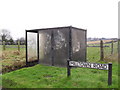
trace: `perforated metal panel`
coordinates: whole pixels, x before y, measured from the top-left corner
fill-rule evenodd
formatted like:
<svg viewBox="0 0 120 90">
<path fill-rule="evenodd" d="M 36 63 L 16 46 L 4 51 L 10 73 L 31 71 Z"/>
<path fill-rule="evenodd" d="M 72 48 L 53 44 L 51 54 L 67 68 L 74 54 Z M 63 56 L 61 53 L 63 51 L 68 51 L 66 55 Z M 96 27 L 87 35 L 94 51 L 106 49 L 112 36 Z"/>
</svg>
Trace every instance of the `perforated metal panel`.
<svg viewBox="0 0 120 90">
<path fill-rule="evenodd" d="M 37 33 L 35 33 L 27 32 L 27 46 L 28 54 L 27 52 L 28 58 L 28 62 L 32 61 L 37 60 Z"/>
<path fill-rule="evenodd" d="M 86 32 L 83 30 L 78 30 L 74 28 L 72 28 L 72 60 L 75 61 L 86 61 Z"/>
<path fill-rule="evenodd" d="M 44 64 L 51 65 L 52 61 L 51 63 L 51 31 L 49 30 L 42 30 L 44 31 L 39 31 L 39 60 L 41 61 L 38 61 L 42 64 Z"/>
<path fill-rule="evenodd" d="M 69 56 L 69 50 L 68 52 L 69 45 L 68 47 L 69 43 L 69 29 L 67 28 L 64 28 L 60 29 L 54 30 L 54 65 L 59 66 L 66 66 L 66 62 L 69 57 L 68 54 Z"/>
<path fill-rule="evenodd" d="M 31 60 L 39 59 L 39 63 L 42 64 L 48 65 L 61 66 L 66 66 L 67 64 L 67 59 L 70 59 L 74 61 L 86 61 L 86 31 L 81 29 L 76 28 L 69 26 L 71 27 L 63 27 L 53 28 L 41 29 L 31 30 L 27 30 L 28 34 L 27 35 L 27 45 L 28 45 L 26 50 L 28 59 L 28 61 L 33 61 Z M 30 33 L 31 32 L 33 33 Z M 38 42 L 40 43 L 37 43 Z"/>
</svg>

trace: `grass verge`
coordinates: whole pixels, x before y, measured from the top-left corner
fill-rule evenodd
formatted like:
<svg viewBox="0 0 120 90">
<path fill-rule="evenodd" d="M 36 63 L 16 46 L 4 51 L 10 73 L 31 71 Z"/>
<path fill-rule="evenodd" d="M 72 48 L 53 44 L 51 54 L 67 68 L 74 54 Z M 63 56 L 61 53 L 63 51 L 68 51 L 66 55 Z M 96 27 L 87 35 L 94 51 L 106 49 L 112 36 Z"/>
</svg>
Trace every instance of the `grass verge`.
<svg viewBox="0 0 120 90">
<path fill-rule="evenodd" d="M 84 68 L 73 68 L 71 71 L 71 75 L 72 76 L 68 77 L 67 76 L 66 68 L 62 68 L 51 66 L 37 65 L 32 67 L 20 69 L 9 73 L 4 74 L 2 77 L 2 84 L 4 88 L 118 88 L 118 65 L 119 64 L 115 63 L 113 65 L 113 76 L 112 74 L 113 82 L 111 86 L 108 86 L 107 83 L 107 71 L 103 70 L 90 69 Z"/>
</svg>

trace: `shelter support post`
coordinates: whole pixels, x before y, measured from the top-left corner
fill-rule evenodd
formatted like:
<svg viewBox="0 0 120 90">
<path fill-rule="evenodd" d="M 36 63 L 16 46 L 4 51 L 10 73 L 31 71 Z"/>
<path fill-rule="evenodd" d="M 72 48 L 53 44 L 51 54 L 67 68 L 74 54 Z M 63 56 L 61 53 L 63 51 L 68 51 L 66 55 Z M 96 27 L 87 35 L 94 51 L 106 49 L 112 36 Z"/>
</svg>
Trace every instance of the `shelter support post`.
<svg viewBox="0 0 120 90">
<path fill-rule="evenodd" d="M 40 62 L 39 59 L 39 32 L 37 32 L 37 57 L 38 55 L 37 59 L 38 57 L 38 62 Z"/>
<path fill-rule="evenodd" d="M 52 66 L 54 66 L 54 31 L 52 29 L 51 36 L 51 55 L 52 57 L 51 58 Z"/>
<path fill-rule="evenodd" d="M 28 54 L 27 47 L 27 30 L 25 35 L 26 43 L 26 65 L 28 65 L 28 55 L 27 52 Z"/>
</svg>

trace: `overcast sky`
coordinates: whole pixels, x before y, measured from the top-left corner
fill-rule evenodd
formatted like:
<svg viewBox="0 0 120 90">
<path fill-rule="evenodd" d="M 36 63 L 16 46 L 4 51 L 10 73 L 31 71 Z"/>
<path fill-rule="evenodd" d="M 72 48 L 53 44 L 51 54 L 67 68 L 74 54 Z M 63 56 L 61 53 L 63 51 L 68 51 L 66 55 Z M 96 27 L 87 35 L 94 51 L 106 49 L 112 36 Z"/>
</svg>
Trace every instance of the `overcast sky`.
<svg viewBox="0 0 120 90">
<path fill-rule="evenodd" d="M 15 39 L 26 36 L 25 35 L 25 29 L 31 29 L 46 28 L 55 27 L 68 26 L 72 25 L 72 26 L 80 28 L 87 29 L 87 37 L 100 37 L 113 38 L 113 37 L 117 38 L 118 36 L 118 1 L 120 0 L 0 0 L 0 29 L 7 29 L 11 31 L 11 34 L 14 39 Z"/>
</svg>

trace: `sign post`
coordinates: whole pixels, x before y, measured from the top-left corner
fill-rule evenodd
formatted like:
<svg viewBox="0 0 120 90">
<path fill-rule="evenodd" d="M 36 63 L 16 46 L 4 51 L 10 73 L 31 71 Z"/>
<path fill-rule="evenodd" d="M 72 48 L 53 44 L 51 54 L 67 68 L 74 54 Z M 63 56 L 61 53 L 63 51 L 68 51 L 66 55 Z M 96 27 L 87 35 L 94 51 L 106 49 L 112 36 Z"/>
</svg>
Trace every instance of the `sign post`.
<svg viewBox="0 0 120 90">
<path fill-rule="evenodd" d="M 71 73 L 70 72 L 69 60 L 70 61 L 68 58 L 67 63 L 67 76 L 69 77 Z"/>
<path fill-rule="evenodd" d="M 108 66 L 108 85 L 111 85 L 112 83 L 112 63 L 109 63 Z"/>
<path fill-rule="evenodd" d="M 79 62 L 67 60 L 67 76 L 69 77 L 71 74 L 71 70 L 70 72 L 71 67 L 76 67 L 89 68 L 103 70 L 108 70 L 108 85 L 111 85 L 112 83 L 112 63 L 105 64 L 95 63 L 81 62 Z"/>
</svg>

